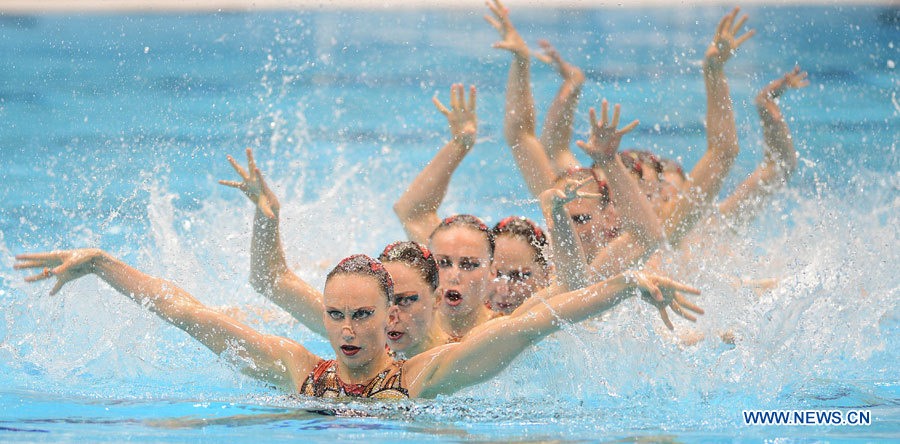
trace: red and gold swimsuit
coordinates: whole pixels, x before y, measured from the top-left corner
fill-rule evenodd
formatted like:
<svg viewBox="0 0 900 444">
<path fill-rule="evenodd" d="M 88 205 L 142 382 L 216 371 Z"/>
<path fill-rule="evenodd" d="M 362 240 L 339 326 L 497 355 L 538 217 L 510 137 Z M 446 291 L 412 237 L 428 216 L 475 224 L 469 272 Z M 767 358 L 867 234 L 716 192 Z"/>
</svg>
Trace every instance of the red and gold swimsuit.
<svg viewBox="0 0 900 444">
<path fill-rule="evenodd" d="M 345 384 L 337 374 L 337 368 L 335 360 L 322 360 L 316 366 L 301 386 L 300 393 L 307 396 L 331 398 L 344 397 L 358 397 L 380 399 L 409 399 L 408 390 L 402 386 L 402 367 L 405 362 L 404 360 L 394 361 L 392 365 L 378 374 L 366 384 Z"/>
</svg>

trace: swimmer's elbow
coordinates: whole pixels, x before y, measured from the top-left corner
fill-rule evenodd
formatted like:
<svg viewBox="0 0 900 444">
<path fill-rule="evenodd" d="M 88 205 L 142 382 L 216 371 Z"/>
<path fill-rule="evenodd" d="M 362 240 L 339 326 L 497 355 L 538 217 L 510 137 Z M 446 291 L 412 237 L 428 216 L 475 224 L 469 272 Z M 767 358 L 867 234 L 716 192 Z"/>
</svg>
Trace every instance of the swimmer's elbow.
<svg viewBox="0 0 900 444">
<path fill-rule="evenodd" d="M 504 138 L 510 147 L 514 147 L 523 143 L 529 136 L 534 137 L 533 131 L 530 128 L 523 125 L 516 121 L 511 122 L 505 122 L 503 129 Z"/>
<path fill-rule="evenodd" d="M 396 216 L 402 221 L 406 220 L 408 212 L 407 207 L 401 199 L 393 204 L 392 208 Z"/>
</svg>

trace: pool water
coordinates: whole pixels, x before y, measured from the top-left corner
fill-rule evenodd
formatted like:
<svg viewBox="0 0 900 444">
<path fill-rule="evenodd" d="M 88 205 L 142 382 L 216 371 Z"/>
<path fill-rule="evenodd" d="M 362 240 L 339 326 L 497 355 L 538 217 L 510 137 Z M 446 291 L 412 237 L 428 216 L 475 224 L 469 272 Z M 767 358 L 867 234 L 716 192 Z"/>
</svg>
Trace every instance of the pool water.
<svg viewBox="0 0 900 444">
<path fill-rule="evenodd" d="M 664 329 L 654 310 L 633 300 L 601 318 L 565 328 L 519 358 L 495 380 L 432 401 L 331 403 L 280 394 L 236 373 L 184 333 L 154 317 L 91 276 L 70 284 L 54 298 L 46 295 L 51 285 L 27 285 L 12 267 L 14 254 L 60 248 L 98 246 L 151 274 L 170 279 L 209 305 L 238 307 L 255 329 L 294 338 L 322 356 L 334 355 L 327 342 L 280 313 L 248 285 L 251 206 L 240 193 L 215 184 L 234 175 L 224 157 L 251 147 L 282 203 L 282 236 L 291 267 L 303 278 L 321 288 L 327 268 L 351 253 L 377 254 L 383 245 L 405 236 L 390 206 L 447 138 L 446 121 L 430 104 L 435 94 L 445 100 L 452 82 L 478 85 L 479 140 L 453 180 L 440 214 L 475 213 L 492 223 L 512 213 L 540 218 L 502 138 L 503 99 L 509 55 L 489 47 L 498 37 L 477 11 L 389 11 L 39 16 L 0 16 L 0 266 L 0 441 L 368 440 L 450 440 L 753 441 L 778 438 L 832 442 L 900 439 L 900 156 L 895 150 L 900 139 L 900 14 L 887 7 L 747 7 L 756 34 L 727 66 L 742 151 L 722 193 L 727 195 L 762 159 L 762 135 L 752 100 L 759 88 L 799 63 L 812 84 L 781 99 L 801 158 L 788 188 L 772 197 L 763 217 L 730 233 L 713 232 L 688 265 L 671 266 L 669 273 L 704 290 L 695 301 L 708 311 L 696 325 L 676 321 L 676 328 L 706 335 L 696 346 L 684 346 Z M 604 98 L 622 104 L 623 120 L 642 120 L 622 146 L 647 148 L 692 166 L 705 152 L 705 99 L 699 61 L 725 8 L 514 10 L 511 18 L 529 43 L 548 37 L 588 78 L 577 114 L 576 138 L 587 137 L 587 109 Z M 863 409 L 872 411 L 872 425 L 852 427 L 744 426 L 742 409 Z M 534 95 L 541 119 L 560 82 L 554 70 L 534 61 Z M 714 339 L 720 330 L 733 330 L 739 339 L 735 347 Z M 749 283 L 772 279 L 777 283 L 766 290 Z"/>
</svg>

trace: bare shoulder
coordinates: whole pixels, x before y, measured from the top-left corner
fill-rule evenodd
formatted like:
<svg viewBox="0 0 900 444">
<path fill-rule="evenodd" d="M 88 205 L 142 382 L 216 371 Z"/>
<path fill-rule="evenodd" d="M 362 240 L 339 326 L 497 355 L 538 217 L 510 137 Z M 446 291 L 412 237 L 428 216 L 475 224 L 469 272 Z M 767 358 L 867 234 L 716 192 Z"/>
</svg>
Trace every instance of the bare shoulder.
<svg viewBox="0 0 900 444">
<path fill-rule="evenodd" d="M 273 356 L 275 365 L 279 367 L 278 371 L 286 376 L 284 383 L 285 387 L 294 391 L 298 391 L 309 374 L 311 374 L 317 364 L 323 359 L 314 354 L 297 342 L 287 338 L 273 335 L 266 335 L 265 339 Z"/>
<path fill-rule="evenodd" d="M 459 348 L 459 343 L 450 343 L 433 348 L 425 352 L 421 353 L 406 361 L 403 366 L 403 382 L 409 393 L 410 397 L 427 397 L 434 384 L 435 375 L 438 369 L 447 364 L 447 359 L 452 359 L 452 355 L 455 350 Z"/>
</svg>

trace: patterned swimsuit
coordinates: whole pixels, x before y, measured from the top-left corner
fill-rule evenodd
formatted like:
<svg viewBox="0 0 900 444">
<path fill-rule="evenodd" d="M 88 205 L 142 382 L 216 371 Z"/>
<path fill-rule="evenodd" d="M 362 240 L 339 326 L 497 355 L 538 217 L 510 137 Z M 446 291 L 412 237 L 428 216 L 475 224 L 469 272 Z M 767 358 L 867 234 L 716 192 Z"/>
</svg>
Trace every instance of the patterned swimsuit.
<svg viewBox="0 0 900 444">
<path fill-rule="evenodd" d="M 321 360 L 304 382 L 299 393 L 308 396 L 329 398 L 348 397 L 357 397 L 379 399 L 409 399 L 408 390 L 402 386 L 402 367 L 405 362 L 404 360 L 396 361 L 389 367 L 381 372 L 366 384 L 346 384 L 338 378 L 335 360 Z M 388 375 L 396 366 L 396 370 L 389 378 Z"/>
</svg>

